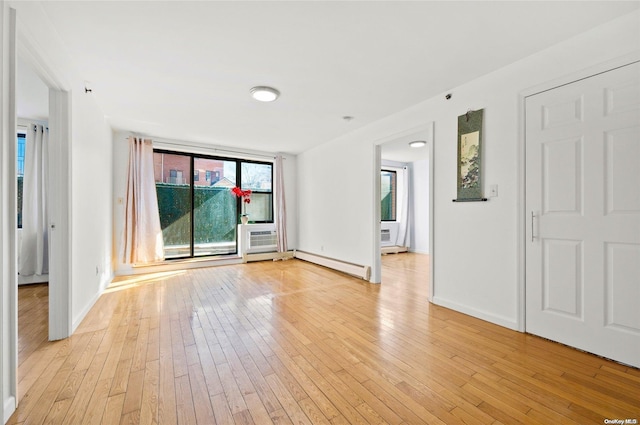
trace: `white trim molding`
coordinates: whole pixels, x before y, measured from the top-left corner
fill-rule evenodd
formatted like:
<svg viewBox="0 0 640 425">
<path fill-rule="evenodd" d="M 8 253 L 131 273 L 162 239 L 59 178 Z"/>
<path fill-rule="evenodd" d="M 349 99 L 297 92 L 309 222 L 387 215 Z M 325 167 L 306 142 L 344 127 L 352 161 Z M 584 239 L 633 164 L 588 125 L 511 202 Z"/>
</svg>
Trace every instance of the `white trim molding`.
<svg viewBox="0 0 640 425">
<path fill-rule="evenodd" d="M 434 304 L 474 317 L 514 330 L 518 330 L 516 321 L 510 318 L 494 314 L 490 312 L 484 311 L 437 296 L 435 296 L 432 301 Z"/>
<path fill-rule="evenodd" d="M 71 238 L 71 146 L 71 97 L 69 92 L 50 89 L 49 93 L 50 105 L 50 119 L 49 162 L 58 165 L 49 169 L 49 178 L 50 198 L 57 201 L 50 206 L 50 222 L 49 319 L 49 340 L 56 340 L 65 338 L 71 335 L 73 331 L 71 281 L 72 259 L 70 242 Z"/>
<path fill-rule="evenodd" d="M 17 146 L 15 141 L 17 120 L 16 115 L 16 12 L 5 2 L 0 0 L 0 162 L 0 325 L 0 394 L 3 406 L 3 423 L 5 423 L 15 411 L 18 396 L 17 385 L 18 347 L 17 322 L 17 255 L 16 178 L 16 152 Z"/>
</svg>

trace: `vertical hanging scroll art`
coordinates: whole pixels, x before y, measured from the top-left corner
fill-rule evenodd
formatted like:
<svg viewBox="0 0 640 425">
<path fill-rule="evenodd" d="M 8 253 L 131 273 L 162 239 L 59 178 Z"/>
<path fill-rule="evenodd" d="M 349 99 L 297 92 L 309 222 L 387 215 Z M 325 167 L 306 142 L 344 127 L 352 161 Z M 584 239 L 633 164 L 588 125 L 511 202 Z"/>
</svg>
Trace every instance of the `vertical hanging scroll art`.
<svg viewBox="0 0 640 425">
<path fill-rule="evenodd" d="M 470 109 L 467 113 L 458 117 L 458 137 L 457 192 L 457 199 L 452 200 L 456 202 L 488 201 L 482 194 L 482 152 L 481 148 L 482 144 L 483 110 L 472 111 Z"/>
</svg>

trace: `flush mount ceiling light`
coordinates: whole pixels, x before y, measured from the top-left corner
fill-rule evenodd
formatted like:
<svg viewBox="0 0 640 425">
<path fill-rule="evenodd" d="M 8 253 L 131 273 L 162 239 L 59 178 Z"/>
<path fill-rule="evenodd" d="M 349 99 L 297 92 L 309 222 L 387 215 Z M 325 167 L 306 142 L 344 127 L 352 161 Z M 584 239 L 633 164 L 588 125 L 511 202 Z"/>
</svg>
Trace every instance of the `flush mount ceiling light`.
<svg viewBox="0 0 640 425">
<path fill-rule="evenodd" d="M 266 86 L 257 86 L 250 89 L 250 93 L 254 99 L 263 102 L 271 102 L 276 100 L 279 96 L 280 92 L 274 88 Z"/>
<path fill-rule="evenodd" d="M 426 145 L 426 141 L 416 140 L 418 141 L 413 141 L 409 143 L 409 146 L 413 148 L 418 148 L 423 147 Z"/>
</svg>

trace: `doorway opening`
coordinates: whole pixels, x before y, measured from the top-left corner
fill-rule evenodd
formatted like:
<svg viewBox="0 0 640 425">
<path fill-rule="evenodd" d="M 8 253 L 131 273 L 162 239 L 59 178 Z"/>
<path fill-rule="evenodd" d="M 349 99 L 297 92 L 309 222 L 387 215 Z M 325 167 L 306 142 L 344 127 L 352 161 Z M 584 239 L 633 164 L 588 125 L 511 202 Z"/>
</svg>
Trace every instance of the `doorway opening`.
<svg viewBox="0 0 640 425">
<path fill-rule="evenodd" d="M 376 183 L 376 205 L 380 205 L 375 227 L 376 247 L 376 258 L 379 262 L 374 262 L 374 274 L 379 271 L 380 280 L 383 284 L 385 279 L 397 277 L 396 271 L 406 268 L 413 268 L 421 270 L 429 287 L 430 295 L 433 281 L 431 264 L 433 255 L 432 232 L 433 227 L 432 196 L 433 175 L 431 166 L 433 146 L 433 123 L 381 140 L 376 151 L 376 168 L 379 174 Z M 423 141 L 416 147 L 410 142 Z"/>
<path fill-rule="evenodd" d="M 49 280 L 48 219 L 48 139 L 49 93 L 48 88 L 25 61 L 17 57 L 16 98 L 17 132 L 16 136 L 17 150 L 16 168 L 17 172 L 17 238 L 18 266 L 18 285 L 35 284 L 47 284 Z"/>
<path fill-rule="evenodd" d="M 43 59 L 43 55 L 29 43 L 21 39 L 16 49 L 16 68 L 17 74 L 15 80 L 16 100 L 15 111 L 16 117 L 31 118 L 25 122 L 29 122 L 35 117 L 46 118 L 38 123 L 44 132 L 48 123 L 48 139 L 42 151 L 42 155 L 49 165 L 42 175 L 42 184 L 46 186 L 46 194 L 48 206 L 48 218 L 39 222 L 46 226 L 47 240 L 42 242 L 48 249 L 48 340 L 56 340 L 68 337 L 72 330 L 71 292 L 70 217 L 70 185 L 71 107 L 69 88 L 54 77 L 56 74 Z M 17 246 L 18 230 L 16 225 L 13 236 Z M 14 286 L 18 286 L 18 271 L 16 270 Z M 33 93 L 35 87 L 38 87 L 39 96 Z M 16 125 L 24 121 L 16 119 Z M 28 86 L 21 88 L 22 83 Z M 12 195 L 17 198 L 17 192 Z"/>
</svg>

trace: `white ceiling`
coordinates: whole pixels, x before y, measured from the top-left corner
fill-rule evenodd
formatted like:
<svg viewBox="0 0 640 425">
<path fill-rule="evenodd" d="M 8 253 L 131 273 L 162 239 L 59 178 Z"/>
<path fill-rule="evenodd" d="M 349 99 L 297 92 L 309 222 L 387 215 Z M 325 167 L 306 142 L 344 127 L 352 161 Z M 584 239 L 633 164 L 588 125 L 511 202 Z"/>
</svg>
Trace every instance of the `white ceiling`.
<svg viewBox="0 0 640 425">
<path fill-rule="evenodd" d="M 79 2 L 45 1 L 41 5 L 74 60 L 81 76 L 92 84 L 93 93 L 113 127 L 159 137 L 277 152 L 299 153 L 379 119 L 409 107 L 637 8 L 640 2 L 591 1 L 547 2 L 364 1 L 236 2 L 83 1 Z M 282 92 L 281 98 L 274 103 L 261 104 L 249 98 L 250 87 L 269 84 Z M 346 115 L 356 117 L 348 123 L 341 118 Z"/>
<path fill-rule="evenodd" d="M 426 130 L 417 133 L 402 136 L 389 141 L 381 145 L 381 159 L 402 163 L 407 163 L 425 160 L 429 158 L 429 149 L 427 145 L 415 148 L 410 146 L 409 143 L 413 141 L 425 141 L 429 143 L 431 142 L 430 132 Z"/>
</svg>

